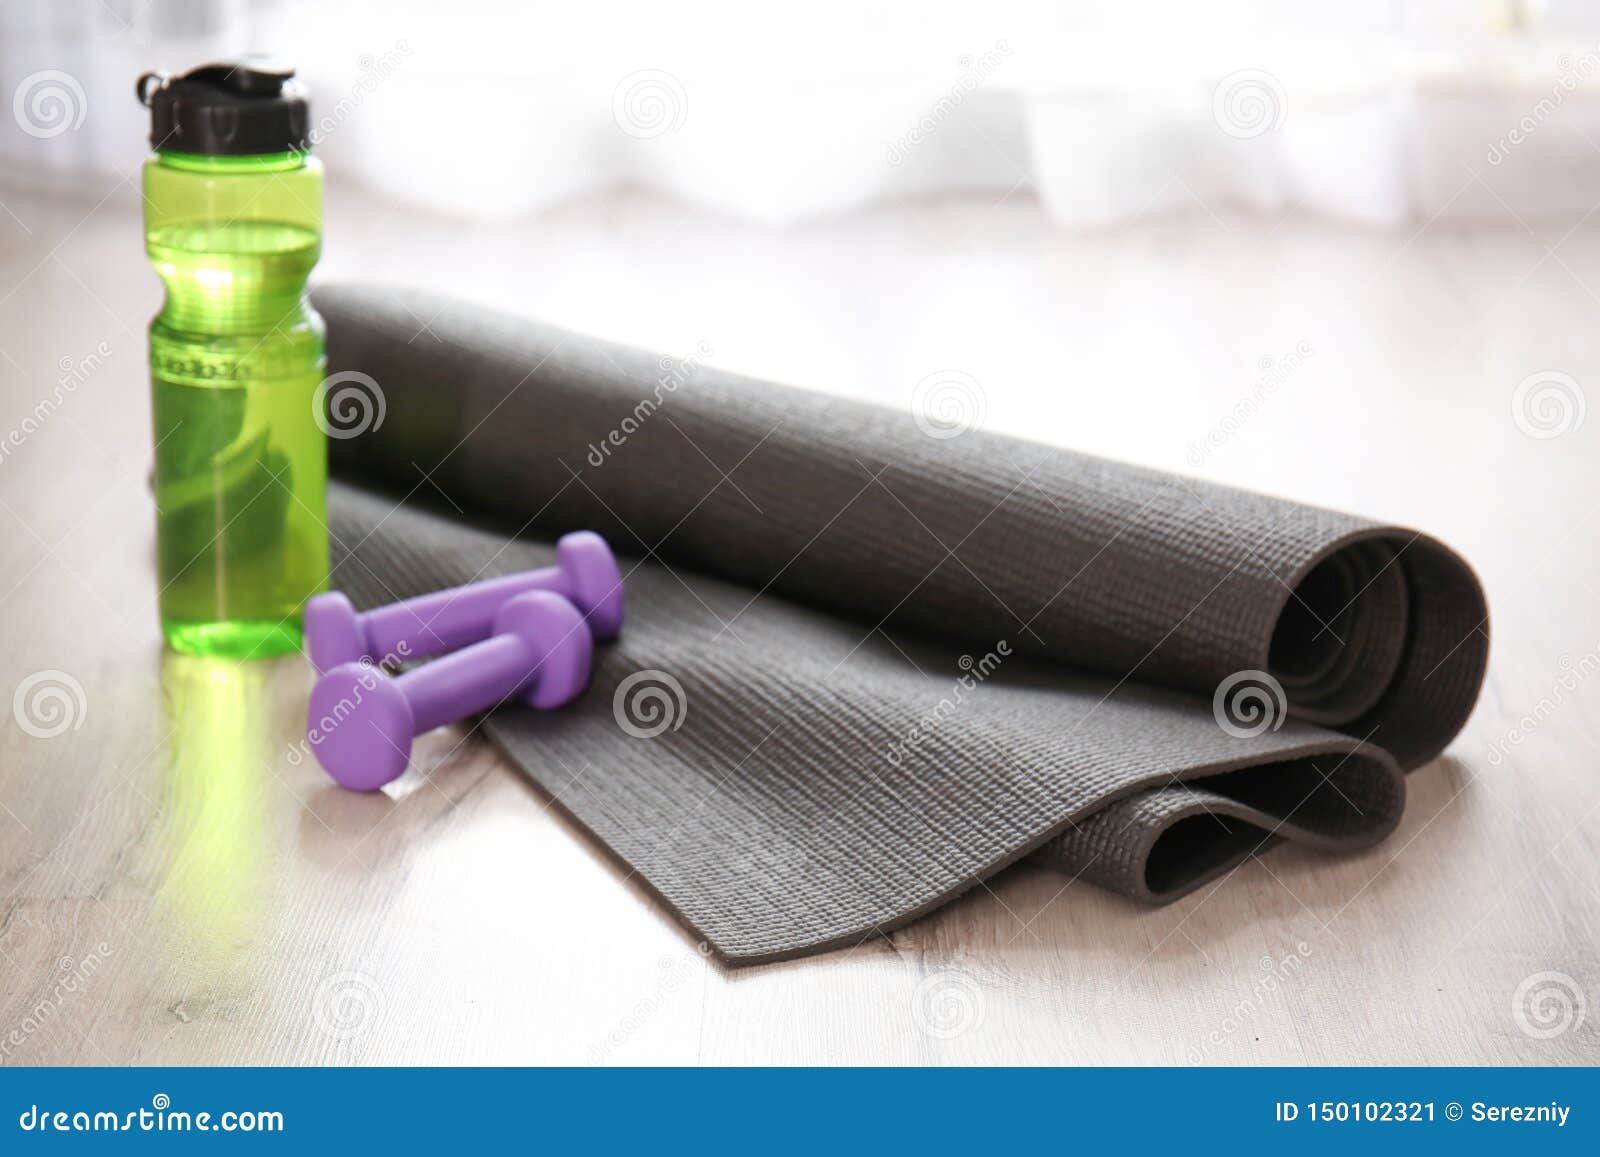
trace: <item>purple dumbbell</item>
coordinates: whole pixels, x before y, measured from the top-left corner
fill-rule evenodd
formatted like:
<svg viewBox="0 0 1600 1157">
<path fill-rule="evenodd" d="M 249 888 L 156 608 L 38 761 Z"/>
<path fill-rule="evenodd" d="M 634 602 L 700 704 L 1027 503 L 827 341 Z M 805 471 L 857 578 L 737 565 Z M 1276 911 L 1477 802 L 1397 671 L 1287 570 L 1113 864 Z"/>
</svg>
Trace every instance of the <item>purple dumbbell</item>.
<svg viewBox="0 0 1600 1157">
<path fill-rule="evenodd" d="M 537 709 L 560 707 L 584 689 L 589 677 L 593 646 L 591 633 L 577 609 L 563 597 L 546 591 L 529 591 L 505 601 L 491 623 L 493 636 L 393 677 L 367 662 L 339 664 L 320 678 L 312 692 L 308 712 L 308 736 L 319 762 L 339 784 L 355 790 L 372 791 L 400 776 L 408 765 L 413 736 L 487 709 L 515 695 Z"/>
<path fill-rule="evenodd" d="M 364 658 L 372 662 L 419 659 L 449 651 L 487 638 L 498 609 L 511 597 L 536 589 L 561 595 L 583 612 L 596 639 L 616 638 L 623 620 L 623 583 L 615 558 L 603 537 L 590 531 L 565 534 L 556 545 L 556 566 L 510 575 L 428 594 L 358 613 L 344 593 L 329 592 L 313 597 L 304 610 L 304 633 L 307 652 L 319 673 Z"/>
</svg>

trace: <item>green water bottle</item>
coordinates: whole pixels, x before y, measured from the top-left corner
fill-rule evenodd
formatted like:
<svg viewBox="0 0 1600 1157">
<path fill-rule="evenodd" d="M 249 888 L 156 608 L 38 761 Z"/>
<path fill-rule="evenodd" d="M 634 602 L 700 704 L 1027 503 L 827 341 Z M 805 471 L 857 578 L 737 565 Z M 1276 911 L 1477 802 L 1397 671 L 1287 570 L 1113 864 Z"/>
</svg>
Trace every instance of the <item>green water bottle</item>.
<svg viewBox="0 0 1600 1157">
<path fill-rule="evenodd" d="M 150 73 L 138 81 L 138 98 L 151 110 L 153 153 L 143 171 L 147 255 L 165 284 L 166 302 L 149 327 L 161 626 L 168 644 L 180 652 L 241 658 L 263 657 L 299 649 L 303 603 L 327 584 L 328 558 L 325 500 L 327 449 L 318 388 L 325 374 L 324 330 L 306 295 L 306 281 L 321 252 L 322 169 L 309 152 L 308 98 L 289 68 L 258 60 L 201 67 L 179 77 Z"/>
</svg>

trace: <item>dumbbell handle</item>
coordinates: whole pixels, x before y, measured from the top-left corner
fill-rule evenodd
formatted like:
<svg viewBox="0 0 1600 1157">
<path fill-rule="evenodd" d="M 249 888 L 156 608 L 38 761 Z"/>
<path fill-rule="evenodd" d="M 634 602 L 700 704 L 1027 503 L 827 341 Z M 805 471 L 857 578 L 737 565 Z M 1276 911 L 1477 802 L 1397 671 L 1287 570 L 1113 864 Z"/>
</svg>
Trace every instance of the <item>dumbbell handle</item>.
<svg viewBox="0 0 1600 1157">
<path fill-rule="evenodd" d="M 535 590 L 544 590 L 570 598 L 567 578 L 558 567 L 550 567 L 481 581 L 471 585 L 429 593 L 364 612 L 361 618 L 370 656 L 392 656 L 411 660 L 448 652 L 483 639 L 485 628 L 501 605 L 515 595 Z"/>
<path fill-rule="evenodd" d="M 605 540 L 590 530 L 564 534 L 556 544 L 556 565 L 426 594 L 358 614 L 348 597 L 336 590 L 316 595 L 306 605 L 304 619 L 305 648 L 320 672 L 361 659 L 387 664 L 428 658 L 487 638 L 500 607 L 517 596 L 539 591 L 561 597 L 581 612 L 594 638 L 615 639 L 621 628 L 624 612 L 622 578 L 615 558 Z"/>
<path fill-rule="evenodd" d="M 396 687 L 403 692 L 411 708 L 417 734 L 425 732 L 487 709 L 518 693 L 539 677 L 540 658 L 531 646 L 517 635 L 501 633 L 411 669 L 395 677 Z"/>
</svg>

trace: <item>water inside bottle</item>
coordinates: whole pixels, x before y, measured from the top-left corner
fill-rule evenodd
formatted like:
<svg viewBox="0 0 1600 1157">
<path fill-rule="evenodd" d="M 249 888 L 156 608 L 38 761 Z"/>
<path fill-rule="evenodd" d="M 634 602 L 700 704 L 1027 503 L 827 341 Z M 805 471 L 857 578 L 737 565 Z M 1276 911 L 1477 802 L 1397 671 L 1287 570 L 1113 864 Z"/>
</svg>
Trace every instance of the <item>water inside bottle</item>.
<svg viewBox="0 0 1600 1157">
<path fill-rule="evenodd" d="M 322 521 L 326 475 L 326 439 L 313 419 L 323 368 L 320 326 L 303 302 L 304 283 L 319 254 L 317 233 L 292 223 L 242 222 L 165 225 L 147 236 L 148 255 L 168 287 L 167 303 L 150 328 L 156 463 L 157 538 L 163 630 L 174 649 L 191 653 L 253 657 L 299 649 L 299 613 L 306 597 L 326 583 L 328 533 Z"/>
</svg>

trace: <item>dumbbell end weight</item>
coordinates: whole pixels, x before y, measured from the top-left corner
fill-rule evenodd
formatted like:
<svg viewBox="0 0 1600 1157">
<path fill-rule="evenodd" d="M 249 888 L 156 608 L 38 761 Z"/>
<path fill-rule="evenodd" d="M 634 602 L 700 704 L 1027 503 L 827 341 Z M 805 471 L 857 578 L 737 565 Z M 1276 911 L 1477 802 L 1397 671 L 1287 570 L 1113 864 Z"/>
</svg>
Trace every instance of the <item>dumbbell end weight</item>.
<svg viewBox="0 0 1600 1157">
<path fill-rule="evenodd" d="M 614 639 L 620 634 L 624 617 L 623 580 L 615 558 L 609 546 L 600 535 L 590 531 L 577 531 L 565 535 L 556 543 L 557 565 L 569 578 L 572 585 L 571 601 L 582 610 L 594 636 L 599 639 Z"/>
<path fill-rule="evenodd" d="M 496 637 L 514 636 L 521 640 L 533 659 L 531 685 L 526 688 L 522 698 L 529 705 L 540 710 L 553 710 L 579 695 L 587 685 L 591 674 L 593 647 L 591 628 L 570 601 L 546 592 L 530 592 L 507 601 L 496 615 L 494 630 Z"/>
<path fill-rule="evenodd" d="M 325 672 L 343 663 L 356 661 L 367 654 L 367 642 L 359 614 L 347 596 L 337 590 L 315 595 L 307 602 L 303 617 L 303 630 L 307 655 L 318 672 Z"/>
<path fill-rule="evenodd" d="M 408 698 L 385 673 L 368 663 L 350 662 L 335 666 L 320 678 L 313 689 L 308 709 L 308 738 L 319 763 L 341 785 L 351 790 L 374 791 L 403 774 L 408 765 L 415 724 Z"/>
</svg>

